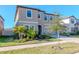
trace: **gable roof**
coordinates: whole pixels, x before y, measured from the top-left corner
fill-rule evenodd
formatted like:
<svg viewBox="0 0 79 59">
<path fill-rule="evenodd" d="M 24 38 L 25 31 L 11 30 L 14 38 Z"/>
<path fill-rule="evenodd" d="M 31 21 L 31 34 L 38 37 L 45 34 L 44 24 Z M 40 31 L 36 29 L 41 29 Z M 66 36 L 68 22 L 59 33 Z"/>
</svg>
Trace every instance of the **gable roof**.
<svg viewBox="0 0 79 59">
<path fill-rule="evenodd" d="M 4 19 L 0 14 L 0 18 L 4 21 Z"/>
<path fill-rule="evenodd" d="M 25 8 L 35 10 L 42 12 L 44 12 L 44 14 L 57 16 L 60 16 L 56 14 L 46 13 L 45 11 L 35 8 L 28 7 L 17 5 L 16 10 L 14 21 L 15 21 L 16 16 L 18 11 L 18 8 Z"/>
<path fill-rule="evenodd" d="M 19 8 L 25 8 L 35 10 L 43 12 L 45 12 L 45 11 L 35 8 L 28 7 L 17 5 L 17 8 L 21 7 Z"/>
<path fill-rule="evenodd" d="M 74 16 L 68 16 L 64 17 L 63 15 L 62 19 L 67 19 L 72 17 L 76 19 L 76 20 L 78 19 Z"/>
</svg>

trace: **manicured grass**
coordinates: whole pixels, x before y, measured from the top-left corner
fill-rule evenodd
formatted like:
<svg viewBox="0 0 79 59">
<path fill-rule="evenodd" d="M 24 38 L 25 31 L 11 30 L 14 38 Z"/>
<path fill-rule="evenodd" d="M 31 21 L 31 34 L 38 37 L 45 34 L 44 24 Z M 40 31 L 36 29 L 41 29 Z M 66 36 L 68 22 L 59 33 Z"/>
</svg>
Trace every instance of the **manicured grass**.
<svg viewBox="0 0 79 59">
<path fill-rule="evenodd" d="M 73 43 L 62 43 L 64 44 L 51 45 L 38 47 L 30 48 L 17 50 L 9 51 L 4 52 L 0 52 L 0 54 L 70 54 L 79 52 L 79 44 Z M 60 47 L 60 48 L 59 49 L 59 47 Z"/>
<path fill-rule="evenodd" d="M 34 40 L 21 43 L 20 42 L 16 42 L 16 40 L 15 40 L 11 37 L 7 38 L 9 37 L 0 37 L 0 47 L 7 46 L 13 46 L 20 45 L 29 44 L 33 44 L 40 43 L 49 42 L 60 41 L 59 39 L 54 38 L 41 40 Z"/>
</svg>

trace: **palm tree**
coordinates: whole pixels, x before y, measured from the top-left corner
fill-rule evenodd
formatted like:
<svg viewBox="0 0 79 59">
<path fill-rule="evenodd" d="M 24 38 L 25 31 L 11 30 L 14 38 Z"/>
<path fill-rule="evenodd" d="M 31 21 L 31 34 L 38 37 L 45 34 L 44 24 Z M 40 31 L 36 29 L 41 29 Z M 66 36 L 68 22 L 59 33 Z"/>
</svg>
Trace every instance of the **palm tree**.
<svg viewBox="0 0 79 59">
<path fill-rule="evenodd" d="M 26 30 L 25 26 L 18 26 L 14 27 L 14 32 L 18 34 L 20 40 L 21 38 L 22 40 L 25 30 Z"/>
</svg>

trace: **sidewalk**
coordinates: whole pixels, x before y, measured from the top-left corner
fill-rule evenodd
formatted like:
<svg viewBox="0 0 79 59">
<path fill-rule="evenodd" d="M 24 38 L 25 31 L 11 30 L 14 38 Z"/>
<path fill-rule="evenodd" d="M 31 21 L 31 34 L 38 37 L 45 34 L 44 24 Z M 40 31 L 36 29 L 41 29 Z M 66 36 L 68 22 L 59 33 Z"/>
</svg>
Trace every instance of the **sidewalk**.
<svg viewBox="0 0 79 59">
<path fill-rule="evenodd" d="M 79 38 L 58 38 L 64 41 L 52 42 L 43 43 L 33 44 L 25 45 L 13 46 L 4 47 L 0 47 L 0 51 L 6 51 L 19 49 L 30 48 L 42 46 L 49 45 L 53 44 L 51 45 L 56 44 L 61 44 L 69 42 L 75 43 L 79 43 Z"/>
<path fill-rule="evenodd" d="M 0 47 L 0 51 L 7 51 L 19 49 L 29 48 L 42 46 L 54 44 L 60 44 L 65 43 L 70 41 L 60 41 L 58 42 L 51 42 L 45 43 L 33 44 L 25 45 L 13 46 L 4 47 Z"/>
</svg>

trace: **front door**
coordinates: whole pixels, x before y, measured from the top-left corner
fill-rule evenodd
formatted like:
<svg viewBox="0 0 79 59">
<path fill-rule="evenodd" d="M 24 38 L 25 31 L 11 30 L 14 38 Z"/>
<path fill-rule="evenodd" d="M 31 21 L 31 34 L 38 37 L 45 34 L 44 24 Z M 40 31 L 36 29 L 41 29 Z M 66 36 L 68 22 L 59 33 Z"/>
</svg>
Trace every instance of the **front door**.
<svg viewBox="0 0 79 59">
<path fill-rule="evenodd" d="M 41 35 L 42 31 L 42 26 L 40 25 L 38 25 L 38 35 Z"/>
</svg>

